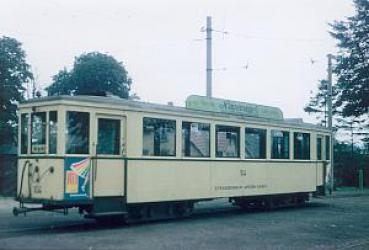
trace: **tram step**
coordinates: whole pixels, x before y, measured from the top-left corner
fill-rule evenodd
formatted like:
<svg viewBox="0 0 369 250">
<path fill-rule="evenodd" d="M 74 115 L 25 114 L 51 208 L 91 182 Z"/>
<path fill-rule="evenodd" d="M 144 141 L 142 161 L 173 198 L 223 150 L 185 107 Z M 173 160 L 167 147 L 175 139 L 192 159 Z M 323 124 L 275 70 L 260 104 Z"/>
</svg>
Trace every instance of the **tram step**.
<svg viewBox="0 0 369 250">
<path fill-rule="evenodd" d="M 108 217 L 125 216 L 129 214 L 126 212 L 102 212 L 100 213 L 92 213 L 85 215 L 85 218 L 101 218 Z"/>
<path fill-rule="evenodd" d="M 96 214 L 97 215 L 102 214 L 102 215 L 106 214 L 121 213 L 126 213 L 126 206 L 124 201 L 124 197 L 95 197 L 93 201 L 93 209 L 92 214 Z"/>
</svg>

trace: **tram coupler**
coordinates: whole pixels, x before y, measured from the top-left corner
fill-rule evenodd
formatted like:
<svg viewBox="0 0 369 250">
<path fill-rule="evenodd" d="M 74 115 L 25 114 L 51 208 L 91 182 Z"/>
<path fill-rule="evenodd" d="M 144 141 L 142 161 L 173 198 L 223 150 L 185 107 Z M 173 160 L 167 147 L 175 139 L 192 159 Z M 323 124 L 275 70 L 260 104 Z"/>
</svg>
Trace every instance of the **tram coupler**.
<svg viewBox="0 0 369 250">
<path fill-rule="evenodd" d="M 43 211 L 59 213 L 66 215 L 68 214 L 68 208 L 62 207 L 63 208 L 57 207 L 58 208 L 52 207 L 44 207 L 46 206 L 38 207 L 31 207 L 33 208 L 26 207 L 23 205 L 19 206 L 21 207 L 14 207 L 13 210 L 13 214 L 14 216 L 18 216 L 20 214 L 24 214 L 25 217 L 28 212 L 37 211 Z M 58 209 L 62 209 L 62 211 L 58 211 Z"/>
<path fill-rule="evenodd" d="M 20 214 L 24 214 L 25 217 L 27 213 L 33 211 L 40 211 L 45 209 L 42 207 L 29 208 L 22 206 L 20 207 L 14 207 L 13 210 L 13 214 L 14 216 L 18 216 Z"/>
</svg>

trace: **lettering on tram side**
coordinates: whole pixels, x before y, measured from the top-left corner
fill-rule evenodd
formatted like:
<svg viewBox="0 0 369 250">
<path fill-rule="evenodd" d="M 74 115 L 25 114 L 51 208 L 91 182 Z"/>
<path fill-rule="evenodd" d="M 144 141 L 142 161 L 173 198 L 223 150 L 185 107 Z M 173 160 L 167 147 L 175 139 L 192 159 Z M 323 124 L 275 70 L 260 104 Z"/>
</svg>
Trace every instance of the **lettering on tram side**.
<svg viewBox="0 0 369 250">
<path fill-rule="evenodd" d="M 242 190 L 259 189 L 263 189 L 267 188 L 267 185 L 265 184 L 251 184 L 249 185 L 238 185 L 220 186 L 215 186 L 215 191 L 223 191 L 238 190 Z"/>
</svg>

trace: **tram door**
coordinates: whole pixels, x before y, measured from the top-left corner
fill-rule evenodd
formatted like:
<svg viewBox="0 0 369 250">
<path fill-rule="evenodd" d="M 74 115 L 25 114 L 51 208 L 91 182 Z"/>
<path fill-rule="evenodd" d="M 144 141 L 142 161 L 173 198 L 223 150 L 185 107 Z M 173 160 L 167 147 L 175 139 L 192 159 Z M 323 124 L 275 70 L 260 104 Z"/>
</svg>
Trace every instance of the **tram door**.
<svg viewBox="0 0 369 250">
<path fill-rule="evenodd" d="M 124 196 L 124 162 L 122 159 L 125 153 L 125 117 L 106 115 L 98 115 L 96 118 L 96 139 L 95 137 L 96 154 L 93 161 L 93 197 L 119 196 Z"/>
</svg>

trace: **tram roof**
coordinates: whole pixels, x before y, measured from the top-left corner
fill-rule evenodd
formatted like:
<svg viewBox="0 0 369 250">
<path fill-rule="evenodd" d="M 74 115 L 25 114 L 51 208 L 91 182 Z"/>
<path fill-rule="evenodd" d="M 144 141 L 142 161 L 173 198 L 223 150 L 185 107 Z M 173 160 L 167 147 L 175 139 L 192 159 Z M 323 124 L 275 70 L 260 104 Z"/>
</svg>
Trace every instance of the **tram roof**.
<svg viewBox="0 0 369 250">
<path fill-rule="evenodd" d="M 266 118 L 254 117 L 242 114 L 234 114 L 209 111 L 195 110 L 184 107 L 169 105 L 152 103 L 133 100 L 124 99 L 114 96 L 97 96 L 79 95 L 77 96 L 62 95 L 58 96 L 51 96 L 36 98 L 24 101 L 19 104 L 20 108 L 33 106 L 33 104 L 38 104 L 52 102 L 78 102 L 91 103 L 97 106 L 105 104 L 115 105 L 116 107 L 123 106 L 135 109 L 142 109 L 146 111 L 157 111 L 170 112 L 180 114 L 208 116 L 222 118 L 240 119 L 252 122 L 256 122 L 288 126 L 302 128 L 323 130 L 326 132 L 330 132 L 327 128 L 317 125 L 309 123 L 301 122 L 301 120 L 291 119 L 275 120 Z"/>
</svg>

